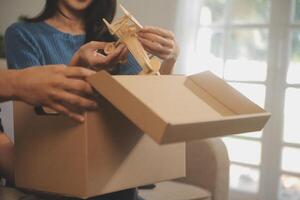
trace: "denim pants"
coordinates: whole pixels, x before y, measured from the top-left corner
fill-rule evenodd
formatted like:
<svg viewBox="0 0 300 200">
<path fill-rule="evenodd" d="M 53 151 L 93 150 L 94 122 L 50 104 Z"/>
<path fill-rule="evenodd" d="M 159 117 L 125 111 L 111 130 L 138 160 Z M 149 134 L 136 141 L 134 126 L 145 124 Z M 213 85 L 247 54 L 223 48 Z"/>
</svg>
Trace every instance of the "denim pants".
<svg viewBox="0 0 300 200">
<path fill-rule="evenodd" d="M 0 132 L 4 132 L 4 131 L 1 121 L 1 117 L 0 119 Z"/>
</svg>

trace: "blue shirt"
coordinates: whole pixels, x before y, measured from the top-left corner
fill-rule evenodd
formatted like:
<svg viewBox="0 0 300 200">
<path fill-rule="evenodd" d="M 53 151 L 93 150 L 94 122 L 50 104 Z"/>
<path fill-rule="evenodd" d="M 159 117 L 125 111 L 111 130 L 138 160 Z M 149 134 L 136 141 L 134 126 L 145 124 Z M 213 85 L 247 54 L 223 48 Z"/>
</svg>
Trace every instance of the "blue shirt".
<svg viewBox="0 0 300 200">
<path fill-rule="evenodd" d="M 68 65 L 73 55 L 85 42 L 85 35 L 73 35 L 62 32 L 51 26 L 43 22 L 33 23 L 20 22 L 12 24 L 6 31 L 5 36 L 5 47 L 8 67 L 11 69 L 20 69 L 32 66 L 38 66 L 56 64 L 63 64 Z M 128 63 L 120 66 L 119 74 L 136 74 L 140 72 L 141 68 L 131 53 L 128 56 Z"/>
</svg>

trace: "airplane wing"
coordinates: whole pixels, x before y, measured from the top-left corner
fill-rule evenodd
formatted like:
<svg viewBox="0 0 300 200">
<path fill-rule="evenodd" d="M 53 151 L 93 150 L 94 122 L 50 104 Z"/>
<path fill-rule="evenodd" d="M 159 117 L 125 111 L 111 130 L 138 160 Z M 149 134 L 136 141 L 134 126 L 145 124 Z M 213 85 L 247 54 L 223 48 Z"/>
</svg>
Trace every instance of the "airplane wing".
<svg viewBox="0 0 300 200">
<path fill-rule="evenodd" d="M 112 27 L 109 23 L 104 17 L 103 19 L 102 19 L 105 24 L 109 30 L 111 34 L 115 35 L 114 34 L 114 32 L 115 32 Z"/>
<path fill-rule="evenodd" d="M 120 29 L 125 25 L 126 25 L 127 21 L 129 21 L 129 18 L 127 17 L 122 17 L 122 18 L 116 21 L 111 24 L 105 19 L 103 18 L 104 23 L 105 23 L 109 30 L 112 35 L 113 33 L 113 35 Z"/>
<path fill-rule="evenodd" d="M 128 37 L 123 41 L 126 45 L 128 49 L 132 54 L 139 64 L 143 69 L 143 70 L 147 71 L 152 70 L 152 69 L 149 57 L 148 56 L 142 45 L 138 40 L 137 38 L 133 37 Z"/>
<path fill-rule="evenodd" d="M 130 11 L 126 10 L 121 4 L 119 5 L 122 10 L 125 14 L 132 22 L 138 26 L 138 28 L 142 29 L 144 27 L 128 12 Z"/>
</svg>

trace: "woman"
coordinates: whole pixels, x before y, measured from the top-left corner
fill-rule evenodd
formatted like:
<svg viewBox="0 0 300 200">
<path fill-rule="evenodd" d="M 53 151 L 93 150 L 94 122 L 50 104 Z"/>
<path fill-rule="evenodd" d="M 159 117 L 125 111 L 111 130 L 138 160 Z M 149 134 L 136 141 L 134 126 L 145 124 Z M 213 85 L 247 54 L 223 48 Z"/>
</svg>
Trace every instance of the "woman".
<svg viewBox="0 0 300 200">
<path fill-rule="evenodd" d="M 109 66 L 114 66 L 121 60 L 128 55 L 128 63 L 121 66 L 119 74 L 136 74 L 141 70 L 136 61 L 124 46 L 120 46 L 116 51 L 108 56 L 94 52 L 104 48 L 107 43 L 116 40 L 110 34 L 101 19 L 104 18 L 111 22 L 115 16 L 116 6 L 116 0 L 47 0 L 44 11 L 37 17 L 29 19 L 24 19 L 25 23 L 16 23 L 9 27 L 5 35 L 6 53 L 9 67 L 18 69 L 30 66 L 53 64 L 68 64 L 103 68 Z M 161 71 L 162 74 L 167 74 L 171 72 L 174 65 L 179 51 L 176 45 L 173 34 L 169 31 L 154 27 L 146 27 L 139 32 L 139 38 L 146 50 L 163 60 Z"/>
<path fill-rule="evenodd" d="M 104 69 L 114 66 L 118 67 L 118 74 L 136 74 L 140 72 L 141 68 L 133 57 L 122 44 L 111 55 L 104 55 L 100 53 L 107 44 L 109 42 L 115 41 L 115 38 L 109 33 L 101 19 L 105 18 L 108 22 L 112 22 L 116 11 L 116 0 L 47 0 L 44 11 L 38 16 L 34 18 L 26 19 L 9 27 L 5 34 L 6 54 L 9 68 L 19 69 L 31 66 L 36 66 L 52 64 L 61 64 L 83 66 Z M 139 39 L 147 51 L 162 59 L 161 74 L 167 74 L 171 73 L 179 51 L 176 45 L 173 34 L 169 31 L 154 27 L 146 27 L 138 33 Z M 114 193 L 99 199 L 138 199 L 137 195 L 135 190 L 129 190 L 118 193 Z M 116 63 L 125 59 L 123 57 L 128 57 L 128 63 L 120 66 Z"/>
</svg>

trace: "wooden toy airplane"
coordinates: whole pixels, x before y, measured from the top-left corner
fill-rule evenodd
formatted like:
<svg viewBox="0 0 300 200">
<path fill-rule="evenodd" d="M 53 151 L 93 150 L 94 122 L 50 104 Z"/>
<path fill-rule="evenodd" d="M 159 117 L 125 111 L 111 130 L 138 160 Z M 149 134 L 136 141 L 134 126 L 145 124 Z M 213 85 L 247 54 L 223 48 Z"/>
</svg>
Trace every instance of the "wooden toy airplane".
<svg viewBox="0 0 300 200">
<path fill-rule="evenodd" d="M 104 18 L 103 20 L 112 35 L 116 35 L 119 39 L 117 42 L 107 45 L 104 50 L 105 54 L 109 54 L 121 43 L 125 44 L 133 56 L 142 68 L 140 74 L 147 75 L 159 75 L 159 71 L 160 69 L 161 63 L 158 58 L 154 57 L 147 53 L 138 39 L 137 33 L 141 28 L 142 30 L 142 26 L 121 4 L 120 7 L 123 11 L 125 15 L 111 24 L 109 24 Z"/>
</svg>

